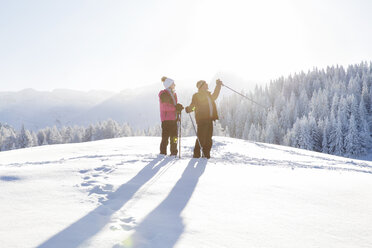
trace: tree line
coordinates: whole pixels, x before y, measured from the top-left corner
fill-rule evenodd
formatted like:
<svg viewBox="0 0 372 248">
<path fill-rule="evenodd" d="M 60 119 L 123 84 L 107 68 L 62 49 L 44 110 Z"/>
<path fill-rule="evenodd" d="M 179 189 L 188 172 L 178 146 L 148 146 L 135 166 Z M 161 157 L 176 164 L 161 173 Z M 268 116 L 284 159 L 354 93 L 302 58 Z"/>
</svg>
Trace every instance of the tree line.
<svg viewBox="0 0 372 248">
<path fill-rule="evenodd" d="M 113 138 L 129 136 L 138 136 L 156 134 L 160 128 L 161 127 L 155 127 L 144 130 L 135 130 L 128 123 L 121 124 L 111 119 L 109 120 L 90 125 L 86 127 L 80 126 L 70 126 L 58 128 L 56 126 L 43 128 L 37 131 L 31 131 L 22 126 L 21 130 L 17 131 L 11 126 L 0 123 L 0 150 L 3 151 L 22 148 L 53 144 L 78 143 Z"/>
<path fill-rule="evenodd" d="M 371 147 L 372 113 L 372 63 L 362 62 L 362 63 L 348 66 L 346 70 L 343 66 L 334 66 L 323 69 L 314 69 L 306 73 L 302 72 L 286 78 L 282 77 L 271 82 L 265 87 L 256 87 L 254 91 L 243 93 L 266 108 L 248 101 L 237 95 L 232 95 L 223 99 L 220 103 L 220 119 L 222 127 L 228 130 L 229 136 L 242 139 L 290 146 L 320 152 L 350 157 L 355 157 L 367 154 Z"/>
<path fill-rule="evenodd" d="M 18 131 L 9 125 L 0 123 L 0 151 L 4 151 L 31 147 L 56 144 L 77 143 L 130 136 L 161 136 L 161 128 L 160 124 L 144 129 L 135 129 L 127 123 L 120 124 L 114 120 L 110 119 L 109 120 L 90 125 L 86 127 L 82 126 L 65 126 L 58 128 L 56 126 L 43 128 L 37 131 L 33 131 L 27 130 L 24 126 Z M 190 136 L 195 135 L 194 131 L 192 127 L 191 120 L 186 116 L 182 116 L 182 136 Z M 218 123 L 215 129 L 215 134 L 221 136 L 226 135 Z"/>
</svg>

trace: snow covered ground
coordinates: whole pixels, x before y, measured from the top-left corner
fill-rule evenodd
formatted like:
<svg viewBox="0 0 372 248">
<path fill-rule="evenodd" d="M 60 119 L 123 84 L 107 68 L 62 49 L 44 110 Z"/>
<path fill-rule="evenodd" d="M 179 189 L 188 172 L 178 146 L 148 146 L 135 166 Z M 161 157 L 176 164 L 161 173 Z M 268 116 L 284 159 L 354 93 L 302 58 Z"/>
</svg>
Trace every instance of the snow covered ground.
<svg viewBox="0 0 372 248">
<path fill-rule="evenodd" d="M 188 248 L 211 247 L 215 248 L 270 247 L 372 247 L 372 162 L 349 159 L 286 147 L 251 142 L 222 137 L 214 137 L 213 159 L 191 159 L 194 138 L 182 138 L 182 159 L 161 158 L 157 156 L 160 137 L 130 137 L 77 144 L 46 146 L 0 153 L 0 247 L 54 247 L 68 248 L 73 247 L 125 248 L 138 247 L 165 248 L 169 247 Z"/>
</svg>

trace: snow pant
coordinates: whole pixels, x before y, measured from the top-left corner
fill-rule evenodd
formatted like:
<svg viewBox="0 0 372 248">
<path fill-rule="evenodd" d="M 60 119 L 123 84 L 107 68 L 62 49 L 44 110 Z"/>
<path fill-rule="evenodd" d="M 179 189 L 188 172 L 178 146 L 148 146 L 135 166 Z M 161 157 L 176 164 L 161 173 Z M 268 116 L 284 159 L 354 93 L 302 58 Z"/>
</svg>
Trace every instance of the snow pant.
<svg viewBox="0 0 372 248">
<path fill-rule="evenodd" d="M 177 121 L 175 120 L 165 120 L 167 121 L 163 121 L 161 125 L 162 129 L 162 138 L 160 146 L 160 154 L 162 154 L 166 155 L 167 153 L 167 148 L 169 140 L 170 140 L 170 149 L 171 155 L 177 155 L 178 151 L 177 148 L 178 138 L 178 134 Z"/>
<path fill-rule="evenodd" d="M 197 136 L 199 140 L 202 147 L 203 153 L 205 158 L 210 158 L 210 152 L 212 145 L 213 125 L 213 121 L 211 120 L 202 120 L 197 123 Z M 195 158 L 199 158 L 201 154 L 200 153 L 200 146 L 198 141 L 197 139 L 195 145 L 194 149 L 194 153 L 193 157 Z"/>
</svg>

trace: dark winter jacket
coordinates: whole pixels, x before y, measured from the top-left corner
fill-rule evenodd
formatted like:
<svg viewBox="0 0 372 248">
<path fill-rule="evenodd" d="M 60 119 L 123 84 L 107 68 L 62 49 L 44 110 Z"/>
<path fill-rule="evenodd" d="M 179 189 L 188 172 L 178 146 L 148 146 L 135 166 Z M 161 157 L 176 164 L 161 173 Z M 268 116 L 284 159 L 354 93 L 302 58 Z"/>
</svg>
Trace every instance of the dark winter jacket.
<svg viewBox="0 0 372 248">
<path fill-rule="evenodd" d="M 161 120 L 162 122 L 168 120 L 176 120 L 176 109 L 175 105 L 177 104 L 177 97 L 176 93 L 173 93 L 174 98 L 175 102 L 174 103 L 173 99 L 168 90 L 163 90 L 159 92 L 159 94 L 160 112 Z"/>
<path fill-rule="evenodd" d="M 218 119 L 218 115 L 215 100 L 218 98 L 221 88 L 222 87 L 217 85 L 212 95 L 211 92 L 207 91 L 200 90 L 196 93 L 193 95 L 191 104 L 190 104 L 189 108 L 192 109 L 195 107 L 195 114 L 196 122 L 199 123 L 200 121 L 207 120 L 211 120 L 213 121 Z"/>
</svg>

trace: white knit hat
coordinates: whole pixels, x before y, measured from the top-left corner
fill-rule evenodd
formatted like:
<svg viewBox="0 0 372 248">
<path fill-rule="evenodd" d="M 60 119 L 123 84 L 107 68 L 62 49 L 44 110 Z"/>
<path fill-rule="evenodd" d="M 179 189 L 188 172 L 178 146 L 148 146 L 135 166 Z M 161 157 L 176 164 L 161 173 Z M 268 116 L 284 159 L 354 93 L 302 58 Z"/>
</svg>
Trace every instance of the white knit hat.
<svg viewBox="0 0 372 248">
<path fill-rule="evenodd" d="M 170 87 L 174 82 L 174 80 L 169 78 L 166 78 L 163 83 L 163 84 L 166 89 Z"/>
</svg>

